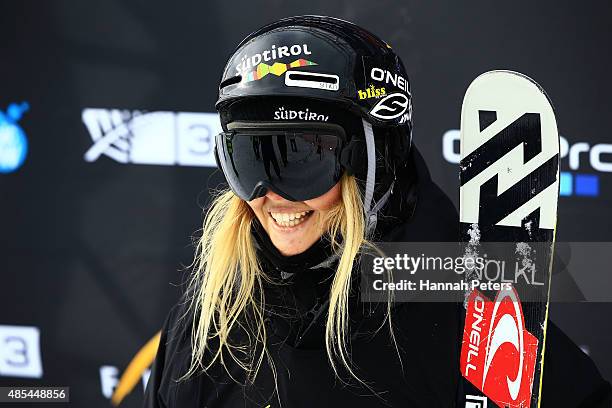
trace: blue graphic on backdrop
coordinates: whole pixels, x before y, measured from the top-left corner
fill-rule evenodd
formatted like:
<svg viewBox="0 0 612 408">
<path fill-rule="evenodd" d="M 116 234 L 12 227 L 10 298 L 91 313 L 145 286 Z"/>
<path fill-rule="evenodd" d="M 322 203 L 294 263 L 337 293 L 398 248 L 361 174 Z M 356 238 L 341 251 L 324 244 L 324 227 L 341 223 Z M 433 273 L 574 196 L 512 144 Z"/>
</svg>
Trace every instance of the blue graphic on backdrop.
<svg viewBox="0 0 612 408">
<path fill-rule="evenodd" d="M 9 105 L 5 113 L 0 110 L 0 173 L 9 173 L 18 169 L 23 163 L 27 155 L 28 145 L 25 133 L 18 123 L 25 112 L 29 110 L 29 105 L 26 101 L 19 104 L 13 103 Z"/>
<path fill-rule="evenodd" d="M 599 179 L 598 175 L 590 174 L 583 174 L 568 172 L 561 172 L 560 177 L 560 196 L 584 196 L 597 197 L 599 194 Z"/>
</svg>

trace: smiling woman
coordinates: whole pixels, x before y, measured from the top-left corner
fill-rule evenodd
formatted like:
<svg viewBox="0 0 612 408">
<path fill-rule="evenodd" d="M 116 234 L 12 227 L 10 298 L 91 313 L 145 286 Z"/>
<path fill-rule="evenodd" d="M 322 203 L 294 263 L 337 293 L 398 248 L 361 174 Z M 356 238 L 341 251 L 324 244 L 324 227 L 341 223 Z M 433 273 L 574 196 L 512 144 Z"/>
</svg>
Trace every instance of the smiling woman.
<svg viewBox="0 0 612 408">
<path fill-rule="evenodd" d="M 215 156 L 230 188 L 217 194 L 206 211 L 191 278 L 183 300 L 171 310 L 163 327 L 160 345 L 146 391 L 145 407 L 164 407 L 450 407 L 456 406 L 459 393 L 459 317 L 463 307 L 454 303 L 363 303 L 358 265 L 363 251 L 372 249 L 374 241 L 456 241 L 459 236 L 459 218 L 451 202 L 432 181 L 420 153 L 411 145 L 412 115 L 410 85 L 402 62 L 386 43 L 364 29 L 342 20 L 318 16 L 284 18 L 251 34 L 236 49 L 224 71 L 217 105 L 223 130 L 215 139 Z M 581 372 L 590 384 L 579 391 L 582 402 L 587 396 L 606 397 L 606 386 L 586 358 L 575 354 L 580 351 L 551 330 L 552 347 L 584 366 Z M 287 81 L 288 70 L 337 78 L 337 87 L 318 86 L 315 81 Z M 263 62 L 267 56 L 277 60 L 271 66 Z M 370 89 L 385 89 L 378 96 Z"/>
<path fill-rule="evenodd" d="M 333 211 L 341 202 L 341 185 L 337 184 L 326 193 L 319 197 L 301 202 L 292 202 L 285 199 L 270 190 L 264 197 L 253 200 L 248 203 L 274 245 L 283 255 L 288 256 L 295 255 L 303 252 L 320 239 L 324 232 L 330 228 L 326 225 L 339 210 Z"/>
<path fill-rule="evenodd" d="M 211 363 L 225 353 L 250 375 L 256 375 L 264 350 L 257 356 L 258 342 L 266 343 L 264 317 L 258 311 L 265 303 L 266 281 L 274 280 L 274 276 L 261 267 L 257 249 L 265 248 L 264 236 L 269 248 L 271 244 L 280 255 L 289 259 L 293 256 L 317 250 L 321 261 L 334 255 L 340 259 L 330 291 L 330 317 L 327 322 L 326 344 L 347 365 L 347 356 L 343 344 L 346 330 L 338 322 L 346 321 L 346 304 L 354 260 L 359 249 L 364 242 L 364 221 L 358 189 L 354 177 L 345 176 L 323 196 L 301 202 L 288 201 L 270 190 L 265 196 L 246 202 L 229 191 L 221 195 L 215 200 L 206 217 L 202 238 L 199 245 L 198 273 L 194 274 L 190 287 L 194 294 L 191 298 L 191 309 L 201 314 L 195 323 L 197 327 L 197 336 L 207 333 L 206 337 L 197 339 L 190 369 L 195 371 L 210 351 L 210 340 L 218 338 L 219 344 Z M 249 341 L 248 350 L 239 350 L 232 342 L 232 330 L 240 328 L 245 313 L 253 315 L 247 324 L 256 326 L 254 332 L 262 336 L 253 343 Z M 260 230 L 253 243 L 251 228 Z M 305 220 L 295 225 L 296 214 Z M 342 248 L 337 237 L 342 237 Z"/>
</svg>

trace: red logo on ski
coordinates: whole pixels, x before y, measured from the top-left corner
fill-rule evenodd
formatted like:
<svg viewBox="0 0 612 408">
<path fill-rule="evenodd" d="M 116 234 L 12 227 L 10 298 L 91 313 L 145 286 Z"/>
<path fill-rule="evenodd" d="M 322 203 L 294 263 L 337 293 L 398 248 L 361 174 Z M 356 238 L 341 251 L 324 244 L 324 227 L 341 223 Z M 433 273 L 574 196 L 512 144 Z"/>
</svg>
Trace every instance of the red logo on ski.
<svg viewBox="0 0 612 408">
<path fill-rule="evenodd" d="M 460 365 L 463 376 L 499 406 L 512 408 L 529 407 L 537 355 L 538 339 L 526 330 L 521 304 L 516 290 L 499 290 L 494 303 L 477 290 L 472 291 L 469 298 L 464 329 Z"/>
</svg>

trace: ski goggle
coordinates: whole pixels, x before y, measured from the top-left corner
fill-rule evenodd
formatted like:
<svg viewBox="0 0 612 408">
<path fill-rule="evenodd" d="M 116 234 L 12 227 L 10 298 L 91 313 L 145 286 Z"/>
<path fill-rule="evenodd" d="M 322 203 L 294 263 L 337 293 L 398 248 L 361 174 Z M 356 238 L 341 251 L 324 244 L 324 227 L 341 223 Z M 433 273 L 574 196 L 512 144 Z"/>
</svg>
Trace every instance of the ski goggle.
<svg viewBox="0 0 612 408">
<path fill-rule="evenodd" d="M 215 142 L 215 154 L 217 161 L 234 193 L 244 200 L 248 201 L 264 196 L 269 189 L 290 201 L 305 201 L 323 195 L 338 183 L 346 167 L 343 162 L 346 155 L 347 139 L 343 128 L 333 124 L 248 122 L 233 122 L 227 125 L 228 131 L 217 134 Z"/>
</svg>

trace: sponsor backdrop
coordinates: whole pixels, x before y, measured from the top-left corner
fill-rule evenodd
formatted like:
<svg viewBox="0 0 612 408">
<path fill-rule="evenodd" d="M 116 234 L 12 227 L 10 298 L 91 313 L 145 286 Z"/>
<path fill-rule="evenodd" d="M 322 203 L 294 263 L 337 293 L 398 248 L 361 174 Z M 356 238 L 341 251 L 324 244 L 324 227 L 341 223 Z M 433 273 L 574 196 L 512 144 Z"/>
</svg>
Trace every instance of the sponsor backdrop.
<svg viewBox="0 0 612 408">
<path fill-rule="evenodd" d="M 246 2 L 121 2 L 112 0 L 103 2 L 25 1 L 6 3 L 1 14 L 2 53 L 0 103 L 0 291 L 0 385 L 68 385 L 73 406 L 102 407 L 114 402 L 127 407 L 139 407 L 160 325 L 179 293 L 183 270 L 190 262 L 209 189 L 222 183 L 212 155 L 213 136 L 220 128 L 213 108 L 224 63 L 234 47 L 246 34 L 263 24 L 287 15 L 314 13 L 347 18 L 375 32 L 388 42 L 404 59 L 412 84 L 416 141 L 430 165 L 433 176 L 456 203 L 458 199 L 458 128 L 462 96 L 470 81 L 484 71 L 497 68 L 515 69 L 533 77 L 547 90 L 555 106 L 562 140 L 562 177 L 558 238 L 565 241 L 611 241 L 612 145 L 609 122 L 609 47 L 611 4 L 484 2 L 467 6 L 457 2 L 392 1 L 314 1 L 291 4 L 280 1 Z M 610 303 L 553 304 L 550 315 L 597 363 L 604 375 L 612 379 Z M 288 69 L 300 71 L 311 59 L 321 65 L 326 62 L 302 51 L 302 56 L 283 57 L 280 65 L 268 64 L 268 77 L 257 71 L 251 80 L 272 80 Z M 601 271 L 601 285 L 611 285 L 607 271 Z M 374 96 L 376 88 L 361 91 Z"/>
</svg>

